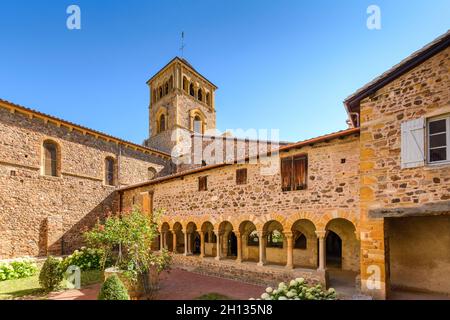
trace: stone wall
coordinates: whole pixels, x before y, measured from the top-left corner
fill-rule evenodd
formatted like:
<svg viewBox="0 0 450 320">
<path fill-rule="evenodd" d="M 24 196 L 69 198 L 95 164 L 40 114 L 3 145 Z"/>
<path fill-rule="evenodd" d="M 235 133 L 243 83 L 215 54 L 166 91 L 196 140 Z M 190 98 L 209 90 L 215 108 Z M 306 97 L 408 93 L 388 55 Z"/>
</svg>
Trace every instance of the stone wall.
<svg viewBox="0 0 450 320">
<path fill-rule="evenodd" d="M 388 292 L 387 265 L 385 247 L 384 223 L 383 218 L 370 218 L 369 214 L 371 210 L 409 207 L 413 208 L 428 203 L 444 201 L 450 199 L 450 165 L 431 166 L 427 165 L 417 168 L 401 169 L 401 123 L 405 121 L 423 117 L 427 118 L 443 114 L 450 113 L 450 72 L 449 47 L 392 82 L 361 102 L 361 130 L 360 145 L 361 161 L 360 165 L 361 177 L 360 195 L 361 199 L 361 253 L 362 257 L 361 268 L 363 289 L 370 293 L 366 285 L 366 281 L 370 276 L 374 267 L 379 268 L 381 276 L 381 289 L 372 291 L 373 295 L 383 298 Z"/>
<path fill-rule="evenodd" d="M 108 155 L 117 160 L 117 187 L 146 181 L 148 176 L 148 168 L 153 167 L 162 175 L 167 174 L 167 160 L 152 154 L 148 154 L 122 146 L 96 137 L 92 134 L 70 129 L 53 122 L 35 118 L 0 107 L 0 258 L 8 258 L 27 255 L 31 256 L 67 253 L 81 245 L 81 230 L 92 225 L 107 212 L 117 210 L 114 194 L 116 187 L 104 185 L 104 161 Z M 42 143 L 48 139 L 56 142 L 60 149 L 60 175 L 56 177 L 42 176 L 41 171 Z"/>
</svg>

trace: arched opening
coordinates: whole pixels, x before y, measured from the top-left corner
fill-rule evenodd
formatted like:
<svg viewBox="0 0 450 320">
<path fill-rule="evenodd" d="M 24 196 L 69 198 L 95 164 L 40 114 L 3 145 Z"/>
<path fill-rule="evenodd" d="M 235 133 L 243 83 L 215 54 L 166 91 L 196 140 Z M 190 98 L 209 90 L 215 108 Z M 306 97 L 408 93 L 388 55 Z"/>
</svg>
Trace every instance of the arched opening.
<svg viewBox="0 0 450 320">
<path fill-rule="evenodd" d="M 152 98 L 153 102 L 155 103 L 157 99 L 157 93 L 156 89 L 153 89 Z"/>
<path fill-rule="evenodd" d="M 189 87 L 189 94 L 194 97 L 195 97 L 195 94 L 194 85 L 192 82 Z"/>
<path fill-rule="evenodd" d="M 266 222 L 263 228 L 263 234 L 265 235 L 266 249 L 266 262 L 269 264 L 281 265 L 285 265 L 287 260 L 287 252 L 286 247 L 284 244 L 283 228 L 280 222 L 274 220 Z"/>
<path fill-rule="evenodd" d="M 159 87 L 159 98 L 162 98 L 163 94 L 163 91 L 162 87 Z"/>
<path fill-rule="evenodd" d="M 206 104 L 209 105 L 210 105 L 210 93 L 208 93 L 210 92 L 206 93 Z"/>
<path fill-rule="evenodd" d="M 228 234 L 228 246 L 227 257 L 237 257 L 237 238 L 233 231 Z"/>
<path fill-rule="evenodd" d="M 327 223 L 326 230 L 326 237 L 325 241 L 326 249 L 326 264 L 327 268 L 336 268 L 349 271 L 359 271 L 359 256 L 360 246 L 355 234 L 356 228 L 351 221 L 341 218 L 336 218 Z"/>
<path fill-rule="evenodd" d="M 259 262 L 259 238 L 257 230 L 256 232 L 256 227 L 254 223 L 250 221 L 244 221 L 239 225 L 239 230 L 242 237 L 242 261 L 248 261 Z"/>
<path fill-rule="evenodd" d="M 327 267 L 341 268 L 342 266 L 342 241 L 340 237 L 335 233 L 332 231 L 328 231 L 326 238 L 326 263 Z"/>
<path fill-rule="evenodd" d="M 151 180 L 155 178 L 157 173 L 156 169 L 152 167 L 149 167 L 148 170 L 148 180 Z"/>
<path fill-rule="evenodd" d="M 159 246 L 160 250 L 161 248 L 161 243 L 163 248 L 169 251 L 173 251 L 173 235 L 170 229 L 170 227 L 168 223 L 166 222 L 162 224 L 161 229 Z"/>
<path fill-rule="evenodd" d="M 44 175 L 49 176 L 54 176 L 54 177 L 58 176 L 59 172 L 58 153 L 58 146 L 55 142 L 51 141 L 45 141 L 43 144 L 43 162 L 42 166 L 43 170 L 42 171 Z"/>
<path fill-rule="evenodd" d="M 166 130 L 166 118 L 164 114 L 161 114 L 158 123 L 159 121 L 158 133 L 160 133 Z"/>
<path fill-rule="evenodd" d="M 115 162 L 114 158 L 110 157 L 107 157 L 105 160 L 105 184 L 110 186 L 114 186 L 115 184 Z"/>
<path fill-rule="evenodd" d="M 316 229 L 315 225 L 310 220 L 304 219 L 299 219 L 293 223 L 291 230 L 293 235 L 293 239 L 294 243 L 293 248 L 293 262 L 294 266 L 305 268 L 317 268 L 318 254 L 318 242 L 317 237 L 315 233 Z"/>
<path fill-rule="evenodd" d="M 203 92 L 201 88 L 198 90 L 198 92 L 197 96 L 198 100 L 203 101 Z"/>
<path fill-rule="evenodd" d="M 214 232 L 214 228 L 212 224 L 212 223 L 207 221 L 202 224 L 201 228 L 201 232 L 203 232 L 204 236 L 204 256 L 207 257 L 215 257 L 217 252 L 217 247 L 216 242 L 217 244 L 217 238 Z"/>
<path fill-rule="evenodd" d="M 169 92 L 169 84 L 167 81 L 165 84 L 165 94 L 166 96 Z"/>
<path fill-rule="evenodd" d="M 169 91 L 173 91 L 173 76 L 170 76 L 169 81 Z"/>
<path fill-rule="evenodd" d="M 193 126 L 194 132 L 201 134 L 203 133 L 203 122 L 200 116 L 196 115 L 194 118 L 193 122 Z"/>
<path fill-rule="evenodd" d="M 173 252 L 176 253 L 184 253 L 184 234 L 183 232 L 181 223 L 177 222 L 176 222 L 173 227 L 173 229 L 172 229 L 174 233 L 173 236 L 174 236 L 173 243 L 173 248 L 174 248 Z"/>
<path fill-rule="evenodd" d="M 186 77 L 183 77 L 183 90 L 187 93 L 189 93 L 189 82 Z"/>
<path fill-rule="evenodd" d="M 187 253 L 190 254 L 200 254 L 200 237 L 197 231 L 197 227 L 195 223 L 193 222 L 189 222 L 186 228 L 187 236 Z M 198 238 L 198 246 L 196 249 L 196 238 Z"/>
<path fill-rule="evenodd" d="M 231 223 L 227 221 L 223 221 L 219 226 L 219 246 L 220 250 L 219 255 L 220 257 L 231 258 L 231 259 L 236 258 L 237 254 L 237 241 L 236 237 L 233 231 L 233 227 Z M 233 241 L 236 241 L 235 248 L 231 248 Z"/>
</svg>

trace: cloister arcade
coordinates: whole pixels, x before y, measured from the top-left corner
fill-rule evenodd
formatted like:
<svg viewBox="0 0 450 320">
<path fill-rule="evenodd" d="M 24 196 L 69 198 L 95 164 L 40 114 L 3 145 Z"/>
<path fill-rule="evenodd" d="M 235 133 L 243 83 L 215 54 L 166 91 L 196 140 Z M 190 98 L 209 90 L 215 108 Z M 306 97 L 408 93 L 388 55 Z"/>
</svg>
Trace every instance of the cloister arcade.
<svg viewBox="0 0 450 320">
<path fill-rule="evenodd" d="M 289 269 L 302 268 L 323 271 L 327 268 L 355 271 L 359 271 L 359 241 L 356 223 L 345 218 L 337 217 L 324 222 L 313 221 L 306 218 L 300 218 L 295 220 L 267 219 L 263 222 L 252 219 L 213 221 L 190 220 L 186 221 L 165 221 L 160 225 L 159 250 L 165 249 L 176 254 L 183 254 L 187 256 L 196 256 L 200 259 L 233 260 L 237 263 L 254 263 L 260 266 L 281 266 Z"/>
</svg>

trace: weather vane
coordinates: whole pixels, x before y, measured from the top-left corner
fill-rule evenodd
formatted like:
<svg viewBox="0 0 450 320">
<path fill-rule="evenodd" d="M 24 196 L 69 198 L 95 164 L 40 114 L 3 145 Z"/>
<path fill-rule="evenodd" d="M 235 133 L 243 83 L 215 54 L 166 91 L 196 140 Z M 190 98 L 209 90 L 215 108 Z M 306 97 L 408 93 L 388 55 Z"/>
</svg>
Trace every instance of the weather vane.
<svg viewBox="0 0 450 320">
<path fill-rule="evenodd" d="M 181 48 L 180 46 L 181 53 L 181 57 L 184 58 L 184 50 L 185 46 L 184 39 L 184 30 L 181 35 Z"/>
</svg>

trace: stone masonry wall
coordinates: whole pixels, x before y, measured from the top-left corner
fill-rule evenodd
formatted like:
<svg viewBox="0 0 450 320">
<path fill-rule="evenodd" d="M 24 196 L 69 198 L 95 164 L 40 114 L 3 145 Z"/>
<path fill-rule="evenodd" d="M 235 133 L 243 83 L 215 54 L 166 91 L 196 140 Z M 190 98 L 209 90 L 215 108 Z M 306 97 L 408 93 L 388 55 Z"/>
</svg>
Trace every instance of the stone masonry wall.
<svg viewBox="0 0 450 320">
<path fill-rule="evenodd" d="M 119 167 L 118 179 L 121 186 L 147 181 L 148 167 L 153 167 L 161 174 L 167 174 L 167 160 L 156 156 L 127 148 L 122 146 L 120 152 L 118 145 L 75 130 L 71 131 L 67 128 L 48 122 L 17 113 L 12 113 L 7 109 L 0 107 L 0 258 L 8 258 L 26 255 L 36 256 L 51 253 L 57 254 L 66 253 L 81 245 L 81 230 L 93 224 L 107 212 L 115 210 L 114 192 L 116 188 L 104 184 L 104 161 L 107 156 L 114 157 Z M 61 173 L 59 177 L 50 177 L 41 175 L 41 166 L 42 144 L 47 138 L 59 144 L 61 157 Z"/>
<path fill-rule="evenodd" d="M 387 293 L 387 284 L 386 273 L 384 219 L 370 219 L 368 214 L 371 209 L 390 208 L 417 207 L 426 203 L 443 201 L 450 199 L 450 166 L 446 165 L 401 169 L 401 122 L 422 117 L 430 117 L 450 113 L 450 49 L 449 47 L 412 70 L 408 72 L 361 102 L 361 135 L 360 142 L 361 162 L 360 166 L 361 176 L 361 247 L 362 262 L 361 266 L 363 290 L 369 291 L 365 282 L 372 272 L 367 269 L 375 266 L 380 268 L 382 288 L 376 292 L 375 296 L 384 297 Z"/>
</svg>

